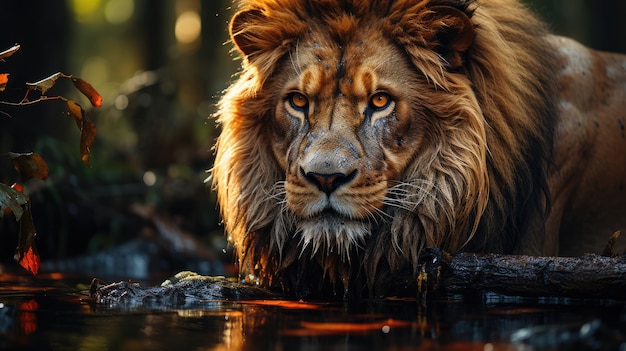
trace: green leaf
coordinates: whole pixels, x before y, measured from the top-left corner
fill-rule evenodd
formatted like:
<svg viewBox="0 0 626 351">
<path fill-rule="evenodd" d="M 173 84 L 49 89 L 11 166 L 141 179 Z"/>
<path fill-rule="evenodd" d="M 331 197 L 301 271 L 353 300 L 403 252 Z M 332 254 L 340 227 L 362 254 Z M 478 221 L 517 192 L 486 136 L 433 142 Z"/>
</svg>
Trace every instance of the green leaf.
<svg viewBox="0 0 626 351">
<path fill-rule="evenodd" d="M 53 87 L 58 79 L 62 77 L 66 77 L 68 76 L 60 72 L 58 72 L 48 77 L 36 82 L 32 83 L 25 83 L 29 90 L 30 89 L 39 89 L 41 92 L 41 94 L 45 94 L 49 89 Z"/>
<path fill-rule="evenodd" d="M 23 213 L 22 205 L 25 205 L 28 201 L 28 196 L 0 182 L 0 219 L 4 216 L 5 211 L 9 210 L 12 211 L 15 216 L 17 221 L 20 221 Z"/>
</svg>

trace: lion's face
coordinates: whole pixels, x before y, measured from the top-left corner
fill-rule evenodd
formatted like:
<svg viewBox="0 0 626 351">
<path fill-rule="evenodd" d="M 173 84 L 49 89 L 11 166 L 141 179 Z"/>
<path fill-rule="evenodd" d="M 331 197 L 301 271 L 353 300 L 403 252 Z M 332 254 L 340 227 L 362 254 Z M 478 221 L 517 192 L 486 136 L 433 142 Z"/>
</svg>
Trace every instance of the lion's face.
<svg viewBox="0 0 626 351">
<path fill-rule="evenodd" d="M 414 257 L 422 245 L 444 245 L 457 250 L 473 233 L 486 202 L 487 188 L 485 134 L 484 123 L 470 84 L 463 74 L 456 72 L 462 65 L 462 53 L 473 42 L 474 30 L 467 14 L 453 7 L 425 7 L 425 2 L 400 2 L 391 10 L 384 3 L 352 4 L 353 10 L 344 13 L 339 2 L 328 2 L 335 17 L 326 15 L 315 1 L 306 11 L 320 11 L 315 18 L 298 22 L 280 18 L 300 9 L 298 3 L 263 3 L 270 8 L 263 10 L 252 8 L 235 15 L 231 27 L 233 40 L 248 61 L 247 69 L 236 85 L 237 95 L 223 98 L 237 110 L 228 120 L 221 137 L 227 148 L 217 154 L 215 175 L 230 181 L 219 195 L 227 202 L 230 222 L 241 227 L 235 243 L 245 251 L 257 245 L 244 242 L 262 240 L 258 232 L 266 230 L 280 257 L 287 251 L 287 263 L 295 255 L 348 262 L 361 255 L 373 236 L 390 244 L 403 255 Z M 403 17 L 407 11 L 415 11 L 421 18 Z M 393 15 L 379 17 L 389 10 Z"/>
<path fill-rule="evenodd" d="M 297 218 L 297 229 L 305 246 L 311 244 L 315 252 L 320 245 L 326 249 L 336 246 L 341 253 L 360 243 L 372 231 L 372 224 L 386 221 L 385 206 L 408 207 L 415 206 L 416 199 L 401 196 L 406 187 L 402 175 L 409 161 L 415 159 L 428 132 L 437 121 L 428 121 L 427 112 L 414 97 L 419 86 L 426 84 L 398 49 L 384 38 L 371 39 L 375 33 L 365 33 L 345 48 L 329 43 L 320 43 L 320 38 L 309 38 L 300 41 L 296 49 L 277 75 L 281 77 L 272 88 L 277 97 L 269 140 L 274 156 L 285 173 L 284 191 L 287 208 Z"/>
</svg>

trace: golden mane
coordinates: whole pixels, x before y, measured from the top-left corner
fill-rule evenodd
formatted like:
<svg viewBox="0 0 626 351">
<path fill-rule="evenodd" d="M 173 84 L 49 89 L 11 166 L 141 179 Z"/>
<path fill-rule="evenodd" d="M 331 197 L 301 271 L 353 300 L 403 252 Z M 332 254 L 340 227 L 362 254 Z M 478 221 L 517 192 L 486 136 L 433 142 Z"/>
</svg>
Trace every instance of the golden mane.
<svg viewBox="0 0 626 351">
<path fill-rule="evenodd" d="M 545 172 L 551 155 L 555 121 L 555 59 L 548 49 L 545 26 L 514 0 L 242 0 L 231 25 L 232 38 L 243 57 L 242 72 L 220 101 L 217 119 L 221 129 L 212 176 L 226 231 L 235 248 L 242 277 L 255 279 L 263 285 L 303 295 L 331 292 L 335 289 L 367 286 L 375 294 L 384 292 L 390 277 L 404 270 L 414 272 L 421 247 L 432 245 L 451 251 L 467 250 L 482 252 L 514 253 L 520 251 L 520 242 L 526 241 L 525 251 L 541 246 L 541 242 L 533 242 L 543 231 L 543 220 L 549 205 Z M 271 126 L 276 100 L 272 86 L 274 75 L 296 49 L 299 39 L 314 29 L 321 28 L 340 45 L 356 37 L 363 22 L 378 28 L 382 35 L 394 42 L 433 87 L 421 97 L 430 104 L 430 113 L 447 120 L 447 129 L 439 130 L 425 156 L 417 157 L 403 170 L 403 180 L 407 185 L 419 177 L 422 192 L 438 194 L 421 200 L 419 208 L 411 210 L 389 209 L 390 221 L 374 228 L 367 241 L 349 250 L 347 259 L 325 251 L 306 251 L 293 231 L 294 224 L 284 205 L 284 172 L 273 155 L 267 131 Z M 468 24 L 447 20 L 458 19 L 456 11 L 471 19 L 471 35 L 456 30 Z M 458 42 L 467 42 L 470 47 L 458 49 L 446 41 L 458 35 L 467 35 Z M 451 15 L 442 19 L 432 14 L 448 11 Z"/>
</svg>

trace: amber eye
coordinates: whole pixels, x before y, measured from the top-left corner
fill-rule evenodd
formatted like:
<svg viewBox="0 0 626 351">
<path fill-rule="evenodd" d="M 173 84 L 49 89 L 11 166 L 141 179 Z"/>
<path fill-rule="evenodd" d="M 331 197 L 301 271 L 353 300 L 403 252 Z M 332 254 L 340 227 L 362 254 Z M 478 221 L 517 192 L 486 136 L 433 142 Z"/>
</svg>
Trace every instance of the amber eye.
<svg viewBox="0 0 626 351">
<path fill-rule="evenodd" d="M 289 97 L 289 101 L 291 105 L 294 109 L 301 110 L 305 110 L 307 107 L 309 102 L 307 97 L 300 93 L 292 93 Z"/>
<path fill-rule="evenodd" d="M 382 92 L 381 92 L 374 94 L 370 99 L 370 106 L 374 109 L 379 110 L 383 109 L 387 107 L 391 101 L 391 97 L 387 94 Z"/>
</svg>

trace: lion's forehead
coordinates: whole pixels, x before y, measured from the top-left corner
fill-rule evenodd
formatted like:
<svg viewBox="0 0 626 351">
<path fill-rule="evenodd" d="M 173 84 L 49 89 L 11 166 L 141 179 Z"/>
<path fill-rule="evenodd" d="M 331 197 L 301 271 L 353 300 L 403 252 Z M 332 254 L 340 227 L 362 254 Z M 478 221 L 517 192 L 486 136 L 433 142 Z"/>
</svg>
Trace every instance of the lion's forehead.
<svg viewBox="0 0 626 351">
<path fill-rule="evenodd" d="M 325 99 L 343 96 L 354 99 L 362 99 L 366 98 L 379 88 L 381 76 L 385 75 L 384 55 L 381 55 L 379 49 L 384 48 L 385 44 L 374 45 L 358 38 L 354 42 L 350 42 L 343 45 L 325 43 L 312 38 L 302 47 L 295 48 L 299 55 L 305 55 L 306 59 L 294 62 L 293 68 L 300 85 L 299 89 L 310 97 Z"/>
</svg>

